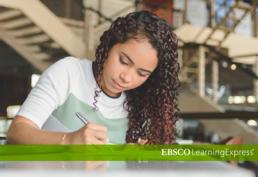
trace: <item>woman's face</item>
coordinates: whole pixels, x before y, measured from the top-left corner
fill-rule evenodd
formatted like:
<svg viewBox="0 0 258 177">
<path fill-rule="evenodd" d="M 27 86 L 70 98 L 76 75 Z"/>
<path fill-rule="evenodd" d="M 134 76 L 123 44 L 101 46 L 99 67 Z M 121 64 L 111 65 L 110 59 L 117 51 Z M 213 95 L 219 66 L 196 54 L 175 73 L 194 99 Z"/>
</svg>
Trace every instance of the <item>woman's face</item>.
<svg viewBox="0 0 258 177">
<path fill-rule="evenodd" d="M 113 96 L 117 96 L 124 91 L 133 89 L 143 84 L 148 78 L 155 69 L 158 63 L 157 52 L 146 39 L 140 39 L 138 40 L 134 39 L 130 39 L 123 43 L 119 43 L 113 46 L 110 51 L 108 57 L 105 62 L 103 68 L 103 73 L 100 84 L 102 88 L 108 95 Z"/>
</svg>

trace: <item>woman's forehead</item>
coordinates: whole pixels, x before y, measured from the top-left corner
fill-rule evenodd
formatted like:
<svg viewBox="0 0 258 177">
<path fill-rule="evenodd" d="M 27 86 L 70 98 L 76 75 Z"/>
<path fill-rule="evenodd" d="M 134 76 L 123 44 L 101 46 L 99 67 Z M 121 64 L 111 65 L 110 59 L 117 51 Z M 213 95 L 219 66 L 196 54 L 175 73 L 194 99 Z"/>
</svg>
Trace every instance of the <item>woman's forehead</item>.
<svg viewBox="0 0 258 177">
<path fill-rule="evenodd" d="M 138 40 L 136 39 L 130 39 L 123 43 L 118 44 L 118 51 L 125 54 L 137 65 L 143 66 L 151 68 L 156 67 L 156 66 L 158 62 L 157 52 L 156 49 L 154 49 L 147 39 Z"/>
</svg>

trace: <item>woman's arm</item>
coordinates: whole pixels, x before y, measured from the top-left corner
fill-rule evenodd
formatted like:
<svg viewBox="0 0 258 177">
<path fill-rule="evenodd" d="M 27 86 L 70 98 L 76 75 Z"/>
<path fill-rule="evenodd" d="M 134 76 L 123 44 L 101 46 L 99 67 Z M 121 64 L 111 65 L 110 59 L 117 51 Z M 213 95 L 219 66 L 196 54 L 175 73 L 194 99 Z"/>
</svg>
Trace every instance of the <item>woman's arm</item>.
<svg viewBox="0 0 258 177">
<path fill-rule="evenodd" d="M 32 121 L 24 117 L 20 116 L 16 116 L 9 129 L 7 133 L 7 143 L 10 144 L 107 144 L 107 131 L 106 127 L 96 124 L 91 123 L 87 125 L 76 131 L 68 133 L 58 132 L 54 132 L 42 130 Z"/>
<path fill-rule="evenodd" d="M 40 129 L 35 123 L 28 119 L 20 116 L 17 116 L 13 121 L 7 133 L 7 143 L 10 144 L 61 144 L 62 142 L 62 138 L 64 135 L 64 133 L 53 132 L 49 132 L 41 130 Z"/>
</svg>

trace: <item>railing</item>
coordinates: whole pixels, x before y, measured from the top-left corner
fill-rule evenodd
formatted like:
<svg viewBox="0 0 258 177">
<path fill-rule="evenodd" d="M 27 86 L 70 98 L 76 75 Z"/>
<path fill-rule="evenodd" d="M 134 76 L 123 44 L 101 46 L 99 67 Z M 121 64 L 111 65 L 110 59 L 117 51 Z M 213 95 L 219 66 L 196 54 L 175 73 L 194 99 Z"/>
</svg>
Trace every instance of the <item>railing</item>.
<svg viewBox="0 0 258 177">
<path fill-rule="evenodd" d="M 205 70 L 207 69 L 207 64 L 203 63 L 201 67 L 202 67 L 204 71 L 202 73 L 198 72 L 198 69 L 200 64 L 198 60 L 200 59 L 199 56 L 194 56 L 196 57 L 191 60 L 197 59 L 196 64 L 195 66 L 196 70 L 195 72 L 190 72 L 190 78 L 188 78 L 188 84 L 190 85 L 189 89 L 190 88 L 194 90 L 202 96 L 206 97 L 218 104 L 220 105 L 224 105 L 233 104 L 227 101 L 229 100 L 229 99 L 232 94 L 230 90 L 231 89 L 230 85 L 223 85 L 225 91 L 221 91 L 219 98 L 218 95 L 219 89 L 223 87 L 220 85 L 218 83 L 219 77 L 215 84 L 218 84 L 216 88 L 213 84 L 212 82 L 207 83 L 206 79 L 200 80 L 201 77 L 198 75 L 205 75 L 202 77 L 210 77 Z M 204 44 L 190 43 L 182 43 L 181 41 L 181 46 L 179 47 L 180 51 L 192 48 L 196 51 L 201 47 L 203 47 L 206 52 L 204 53 L 209 53 L 209 55 L 213 55 L 213 57 L 209 58 L 210 62 L 215 62 L 218 64 L 224 63 L 224 62 L 229 66 L 235 65 L 235 66 L 239 72 L 243 74 L 251 80 L 257 80 L 258 78 L 257 74 L 251 68 L 244 64 L 235 62 L 234 63 L 233 59 L 226 54 L 219 50 L 215 47 Z M 182 72 L 189 72 L 186 68 L 189 67 L 189 63 L 187 67 L 183 64 L 181 68 Z M 254 108 L 256 109 L 252 109 L 252 111 L 258 111 L 258 108 Z M 218 78 L 219 74 L 220 73 L 215 73 L 217 76 Z M 217 96 L 217 99 L 214 99 L 214 95 Z M 200 94 L 200 89 L 204 93 Z M 180 74 L 187 75 L 187 73 L 186 73 L 182 73 Z M 208 58 L 205 58 L 205 59 L 207 63 Z M 251 102 L 253 103 L 257 103 L 258 101 L 257 99 L 256 102 Z M 211 72 L 210 72 L 211 75 L 215 74 Z M 226 107 L 229 109 L 229 106 Z M 247 106 L 250 106 L 250 102 L 249 105 Z M 215 87 L 216 90 L 214 90 Z M 199 83 L 202 82 L 201 84 Z"/>
</svg>

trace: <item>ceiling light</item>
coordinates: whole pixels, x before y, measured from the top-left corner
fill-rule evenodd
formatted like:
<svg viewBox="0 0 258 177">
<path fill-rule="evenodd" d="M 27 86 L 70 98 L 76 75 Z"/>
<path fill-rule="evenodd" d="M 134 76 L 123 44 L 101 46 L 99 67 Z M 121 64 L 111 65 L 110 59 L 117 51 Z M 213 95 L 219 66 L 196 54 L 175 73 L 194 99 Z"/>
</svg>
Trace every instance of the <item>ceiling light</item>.
<svg viewBox="0 0 258 177">
<path fill-rule="evenodd" d="M 234 97 L 233 96 L 229 96 L 228 98 L 228 102 L 229 104 L 233 104 L 234 102 Z"/>
<path fill-rule="evenodd" d="M 249 120 L 248 120 L 247 124 L 250 126 L 257 126 L 257 121 L 252 119 L 251 119 Z"/>
<path fill-rule="evenodd" d="M 247 102 L 250 103 L 255 103 L 256 101 L 256 97 L 254 96 L 248 96 L 247 98 Z"/>
<path fill-rule="evenodd" d="M 241 104 L 245 103 L 246 99 L 245 96 L 234 96 L 234 103 L 237 104 Z"/>
<path fill-rule="evenodd" d="M 228 67 L 228 63 L 224 61 L 222 63 L 222 67 L 227 68 Z"/>
<path fill-rule="evenodd" d="M 237 67 L 236 64 L 233 64 L 230 66 L 231 70 L 236 70 Z"/>
</svg>

